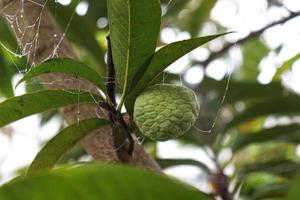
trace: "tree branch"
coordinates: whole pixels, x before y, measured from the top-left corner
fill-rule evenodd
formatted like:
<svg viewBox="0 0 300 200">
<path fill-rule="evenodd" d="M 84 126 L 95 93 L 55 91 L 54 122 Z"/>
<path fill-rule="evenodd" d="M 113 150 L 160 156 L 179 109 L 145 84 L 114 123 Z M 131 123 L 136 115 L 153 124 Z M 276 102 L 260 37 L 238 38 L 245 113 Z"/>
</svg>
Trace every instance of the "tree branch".
<svg viewBox="0 0 300 200">
<path fill-rule="evenodd" d="M 264 27 L 257 31 L 255 31 L 249 34 L 248 36 L 233 43 L 229 43 L 227 44 L 220 50 L 211 54 L 206 60 L 201 62 L 197 61 L 194 61 L 193 64 L 197 64 L 201 65 L 205 68 L 207 67 L 210 62 L 220 57 L 224 54 L 230 49 L 234 46 L 239 44 L 243 44 L 255 38 L 260 36 L 264 31 L 274 26 L 281 24 L 283 24 L 288 21 L 298 16 L 300 16 L 300 12 L 290 12 L 292 13 L 288 16 L 284 18 L 274 22 Z"/>
</svg>

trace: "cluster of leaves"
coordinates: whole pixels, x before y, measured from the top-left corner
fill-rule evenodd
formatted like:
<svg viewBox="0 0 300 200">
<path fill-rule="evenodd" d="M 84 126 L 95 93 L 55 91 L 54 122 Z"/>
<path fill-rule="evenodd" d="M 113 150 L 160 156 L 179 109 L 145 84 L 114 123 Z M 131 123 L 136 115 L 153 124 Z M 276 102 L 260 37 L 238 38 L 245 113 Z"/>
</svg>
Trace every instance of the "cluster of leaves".
<svg viewBox="0 0 300 200">
<path fill-rule="evenodd" d="M 170 44 L 162 48 L 155 52 L 158 37 L 160 29 L 161 15 L 161 6 L 159 1 L 155 0 L 133 1 L 134 2 L 126 1 L 114 0 L 108 2 L 107 6 L 110 25 L 110 35 L 112 47 L 112 53 L 118 84 L 118 91 L 122 94 L 121 101 L 115 108 L 119 113 L 125 102 L 127 110 L 131 115 L 133 111 L 132 108 L 136 97 L 165 69 L 172 63 L 187 53 L 211 40 L 223 35 L 222 34 L 191 39 Z M 84 79 L 98 87 L 105 95 L 91 94 L 89 92 L 54 90 L 42 90 L 15 97 L 9 98 L 0 104 L 0 115 L 5 117 L 0 119 L 1 127 L 28 116 L 52 109 L 75 104 L 92 103 L 102 104 L 105 101 L 110 107 L 114 101 L 109 95 L 102 76 L 95 70 L 79 62 L 69 59 L 63 59 L 59 58 L 44 62 L 27 73 L 18 83 L 29 80 L 42 74 L 55 73 L 62 73 Z M 65 152 L 76 144 L 84 136 L 97 128 L 107 124 L 112 123 L 104 119 L 86 119 L 69 126 L 60 131 L 55 137 L 50 140 L 38 154 L 30 166 L 25 177 L 30 177 L 53 167 Z M 32 184 L 36 184 L 39 181 L 28 178 L 8 186 L 4 187 L 1 191 L 2 197 L 18 199 L 18 197 L 7 194 L 6 189 L 10 190 L 18 185 L 28 181 Z M 198 198 L 205 199 L 209 198 L 199 193 L 188 192 L 191 194 L 191 199 Z M 86 193 L 92 196 L 99 196 L 96 194 Z M 155 193 L 147 196 L 156 197 Z M 31 191 L 28 198 L 35 193 Z M 136 173 L 134 177 L 140 177 Z M 86 174 L 83 178 L 89 178 Z M 72 195 L 77 196 L 75 191 Z M 106 167 L 111 170 L 113 167 Z M 170 187 L 166 185 L 163 187 Z"/>
<path fill-rule="evenodd" d="M 173 0 L 172 2 L 161 0 L 161 4 L 155 0 L 124 1 L 120 0 L 88 0 L 91 5 L 86 17 L 75 16 L 67 34 L 78 49 L 85 49 L 86 55 L 80 55 L 84 63 L 68 59 L 56 59 L 47 61 L 26 74 L 19 83 L 47 73 L 62 73 L 88 80 L 104 93 L 105 97 L 87 92 L 71 91 L 32 91 L 22 96 L 14 97 L 11 81 L 14 74 L 18 73 L 4 49 L 0 51 L 0 93 L 2 97 L 12 97 L 0 104 L 0 117 L 0 128 L 15 121 L 31 115 L 69 105 L 109 101 L 103 77 L 106 70 L 104 59 L 105 48 L 100 36 L 107 34 L 107 29 L 97 30 L 94 26 L 99 17 L 108 17 L 113 57 L 116 69 L 117 91 L 122 97 L 118 108 L 119 112 L 124 103 L 128 113 L 132 115 L 135 98 L 150 85 L 158 82 L 162 71 L 179 58 L 198 47 L 223 34 L 196 38 L 169 44 L 155 52 L 161 24 L 161 5 L 168 6 L 162 16 L 166 26 L 174 26 L 179 29 L 187 31 L 193 36 L 197 36 L 205 21 L 209 20 L 209 13 L 217 1 L 203 0 L 196 5 L 188 0 Z M 279 68 L 272 82 L 267 85 L 261 85 L 253 81 L 257 78 L 259 61 L 270 51 L 259 38 L 249 42 L 242 46 L 244 62 L 238 74 L 240 79 L 232 80 L 222 109 L 230 113 L 232 120 L 224 113 L 217 121 L 217 125 L 211 135 L 199 134 L 199 130 L 193 129 L 178 141 L 212 151 L 217 171 L 198 160 L 182 159 L 161 159 L 154 155 L 160 165 L 164 168 L 181 165 L 190 165 L 197 166 L 210 176 L 217 174 L 230 164 L 235 165 L 235 171 L 229 181 L 236 183 L 236 189 L 244 199 L 298 199 L 300 195 L 298 189 L 300 184 L 298 176 L 292 184 L 289 179 L 296 174 L 300 166 L 299 159 L 293 154 L 299 141 L 300 127 L 296 122 L 265 129 L 264 123 L 269 116 L 292 118 L 299 114 L 299 97 L 283 87 L 280 82 L 280 76 L 286 71 L 299 59 L 299 55 L 290 59 Z M 86 119 L 64 129 L 46 144 L 28 169 L 27 178 L 13 181 L 0 189 L 0 196 L 4 199 L 30 199 L 34 196 L 40 198 L 62 199 L 69 198 L 96 199 L 109 196 L 114 199 L 129 197 L 125 199 L 151 199 L 166 197 L 163 199 L 213 199 L 194 190 L 152 174 L 122 167 L 92 165 L 82 166 L 33 175 L 54 167 L 62 156 L 87 134 L 96 128 L 111 123 L 104 119 Z M 214 118 L 227 83 L 226 79 L 218 82 L 206 77 L 201 84 L 194 86 L 194 90 L 202 101 L 202 113 L 196 125 L 206 130 Z M 51 2 L 47 5 L 54 12 L 59 14 L 55 17 L 63 27 L 67 25 L 74 9 L 79 1 L 73 0 L 69 6 L 58 6 Z M 15 42 L 3 22 L 0 26 L 0 33 L 6 46 L 15 49 Z M 229 148 L 233 155 L 231 159 L 222 163 L 218 161 L 223 150 Z M 184 17 L 176 20 L 178 13 L 185 7 L 194 7 Z M 57 185 L 55 193 L 46 189 L 51 181 Z M 25 60 L 18 60 L 17 66 L 25 66 Z M 170 79 L 165 82 L 177 80 L 176 76 L 169 74 Z M 145 142 L 155 147 L 155 142 Z M 147 178 L 147 185 L 140 184 Z M 77 186 L 67 184 L 75 181 Z M 159 183 L 161 188 L 155 189 Z M 63 196 L 67 193 L 73 196 Z"/>
</svg>

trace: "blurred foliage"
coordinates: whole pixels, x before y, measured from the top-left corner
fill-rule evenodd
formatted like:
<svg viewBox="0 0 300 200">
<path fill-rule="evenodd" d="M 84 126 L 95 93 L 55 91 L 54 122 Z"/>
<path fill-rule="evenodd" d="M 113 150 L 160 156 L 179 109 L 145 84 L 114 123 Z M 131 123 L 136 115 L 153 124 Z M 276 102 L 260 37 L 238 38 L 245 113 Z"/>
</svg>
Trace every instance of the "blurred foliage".
<svg viewBox="0 0 300 200">
<path fill-rule="evenodd" d="M 257 37 L 243 44 L 238 45 L 243 61 L 233 73 L 233 78 L 229 83 L 229 89 L 223 104 L 221 104 L 227 82 L 227 77 L 221 80 L 212 79 L 206 75 L 200 83 L 192 85 L 181 78 L 187 70 L 178 75 L 166 72 L 159 75 L 153 83 L 170 83 L 182 81 L 184 85 L 189 85 L 195 90 L 201 102 L 201 113 L 195 127 L 177 141 L 185 145 L 192 145 L 207 151 L 209 156 L 221 171 L 229 165 L 234 169 L 233 174 L 228 174 L 232 183 L 237 182 L 237 187 L 242 187 L 238 194 L 244 199 L 272 199 L 279 198 L 286 199 L 285 195 L 290 193 L 288 198 L 292 200 L 300 199 L 299 188 L 299 177 L 293 182 L 290 190 L 291 178 L 295 177 L 300 165 L 299 157 L 295 154 L 300 140 L 300 129 L 299 122 L 300 106 L 299 94 L 295 94 L 282 84 L 281 76 L 292 68 L 293 64 L 300 59 L 299 52 L 294 52 L 294 56 L 278 67 L 277 72 L 270 83 L 263 85 L 256 81 L 260 71 L 259 65 L 264 58 L 277 50 L 266 46 L 263 38 Z M 108 27 L 97 28 L 96 24 L 99 19 L 107 17 L 106 0 L 88 0 L 89 8 L 86 16 L 79 16 L 73 11 L 80 0 L 72 0 L 70 5 L 66 6 L 50 1 L 48 6 L 61 26 L 62 30 L 69 26 L 66 35 L 78 53 L 80 60 L 97 70 L 100 74 L 104 75 L 106 70 L 104 58 L 106 49 L 105 37 L 108 33 Z M 185 31 L 192 36 L 199 36 L 205 24 L 209 22 L 220 29 L 227 29 L 210 17 L 211 12 L 217 1 L 209 0 L 194 1 L 190 0 L 161 0 L 163 9 L 163 19 L 161 29 L 167 28 L 173 28 L 176 32 Z M 17 75 L 26 69 L 26 59 L 14 57 L 0 44 L 0 97 L 5 98 L 13 96 L 14 92 L 12 80 Z M 209 175 L 214 174 L 216 170 L 212 170 L 206 163 L 201 162 L 201 156 L 198 160 L 182 159 L 160 158 L 154 155 L 163 168 L 180 165 L 196 165 Z M 18 52 L 17 46 L 5 23 L 0 18 L 0 41 L 9 49 Z M 62 165 L 74 160 L 79 160 L 81 156 L 87 154 L 79 147 L 61 160 Z M 224 149 L 229 149 L 232 155 L 228 162 L 217 163 L 218 158 Z M 42 124 L 46 123 L 58 113 L 53 112 L 43 113 Z M 41 88 L 39 84 L 35 82 L 26 85 L 27 91 L 35 91 Z M 281 7 L 281 1 L 269 0 L 268 7 Z M 198 129 L 207 130 L 211 129 L 217 112 L 220 111 L 211 133 L 202 133 Z M 187 68 L 192 67 L 195 60 L 191 58 Z M 280 123 L 280 118 L 288 119 L 284 124 Z M 270 120 L 274 122 L 271 127 L 267 125 Z M 228 55 L 224 54 L 221 58 L 229 59 Z M 144 142 L 148 145 L 155 146 L 152 142 Z M 158 41 L 160 45 L 164 41 Z"/>
<path fill-rule="evenodd" d="M 258 38 L 253 40 L 252 40 L 244 44 L 242 48 L 243 58 L 243 64 L 241 67 L 242 74 L 240 78 L 243 80 L 248 81 L 256 81 L 260 71 L 259 68 L 259 64 L 262 59 L 263 58 L 268 55 L 269 51 L 268 46 L 267 48 L 263 41 Z"/>
<path fill-rule="evenodd" d="M 300 59 L 300 54 L 298 54 L 288 60 L 282 64 L 283 65 L 279 67 L 276 73 L 273 78 L 273 80 L 280 80 L 282 75 L 287 71 L 291 69 L 294 63 Z"/>
<path fill-rule="evenodd" d="M 241 197 L 245 199 L 253 200 L 270 198 L 275 197 L 281 197 L 285 196 L 285 193 L 288 188 L 287 181 L 267 173 L 256 173 L 247 177 L 243 186 L 241 193 L 242 193 Z"/>
</svg>

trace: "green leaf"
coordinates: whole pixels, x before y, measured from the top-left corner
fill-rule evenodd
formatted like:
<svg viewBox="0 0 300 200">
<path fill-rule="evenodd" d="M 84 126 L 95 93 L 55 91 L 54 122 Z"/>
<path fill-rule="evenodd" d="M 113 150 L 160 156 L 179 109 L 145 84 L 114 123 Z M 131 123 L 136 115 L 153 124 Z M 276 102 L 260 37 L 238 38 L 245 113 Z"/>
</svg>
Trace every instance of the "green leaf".
<svg viewBox="0 0 300 200">
<path fill-rule="evenodd" d="M 243 80 L 251 81 L 256 82 L 256 80 L 260 72 L 259 68 L 259 64 L 262 59 L 263 58 L 269 53 L 269 49 L 267 47 L 260 38 L 256 38 L 256 39 L 251 40 L 243 45 L 242 47 L 243 59 L 243 65 L 241 68 L 242 76 Z"/>
<path fill-rule="evenodd" d="M 4 48 L 3 47 L 2 45 L 6 45 L 4 46 L 10 49 L 17 49 L 18 47 L 18 45 L 9 28 L 9 27 L 5 21 L 4 18 L 0 18 L 0 36 L 1 40 L 0 44 L 0 48 Z"/>
<path fill-rule="evenodd" d="M 287 189 L 288 184 L 286 180 L 268 173 L 254 173 L 242 180 L 243 184 L 241 189 L 241 193 L 240 197 L 243 199 L 247 199 L 251 200 L 258 199 L 264 199 L 268 197 L 280 197 L 284 195 Z"/>
<path fill-rule="evenodd" d="M 179 183 L 166 177 L 149 172 L 127 167 L 128 166 L 104 165 L 95 164 L 91 165 L 84 165 L 76 167 L 61 169 L 17 180 L 7 184 L 0 188 L 0 199 L 11 200 L 68 200 L 72 199 L 81 200 L 97 200 L 101 199 L 108 200 L 141 200 L 139 199 L 148 200 L 160 199 L 169 200 L 181 200 L 185 199 L 192 200 L 212 200 L 212 198 L 191 187 Z"/>
<path fill-rule="evenodd" d="M 208 173 L 210 172 L 209 168 L 203 163 L 199 161 L 191 159 L 156 159 L 156 160 L 160 166 L 164 169 L 170 167 L 181 165 L 192 165 L 198 167 Z"/>
<path fill-rule="evenodd" d="M 120 88 L 123 89 L 123 99 L 126 94 L 133 77 L 139 69 L 151 56 L 155 50 L 160 28 L 161 14 L 161 8 L 159 0 L 108 0 L 108 12 L 113 58 L 115 66 L 117 78 Z"/>
<path fill-rule="evenodd" d="M 0 104 L 0 120 L 0 128 L 8 124 L 23 118 L 49 110 L 69 105 L 85 103 L 95 103 L 95 101 L 99 101 L 103 99 L 100 96 L 91 94 L 87 92 L 79 92 L 61 91 L 59 90 L 51 91 L 45 90 L 47 91 L 40 91 L 19 96 L 10 98 L 1 103 Z"/>
<path fill-rule="evenodd" d="M 275 80 L 278 80 L 276 81 L 280 80 L 282 74 L 286 72 L 287 70 L 291 69 L 291 68 L 296 61 L 300 59 L 300 54 L 298 54 L 296 55 L 287 61 L 283 63 L 283 65 L 277 69 L 277 71 L 274 76 L 273 78 L 273 82 Z"/>
<path fill-rule="evenodd" d="M 294 124 L 296 125 L 277 126 L 273 128 L 268 129 L 264 129 L 255 133 L 251 133 L 241 134 L 235 139 L 233 144 L 232 147 L 233 151 L 237 151 L 243 148 L 250 144 L 255 143 L 255 144 L 265 142 L 271 141 L 288 142 L 292 142 L 296 143 L 300 142 L 300 125 Z"/>
<path fill-rule="evenodd" d="M 151 61 L 146 70 L 143 70 L 143 73 L 138 73 L 134 78 L 133 84 L 126 100 L 125 104 L 128 112 L 132 115 L 133 110 L 133 106 L 136 98 L 157 76 L 171 64 L 186 54 L 190 52 L 200 46 L 216 38 L 224 35 L 229 33 L 224 33 L 222 34 L 214 35 L 185 40 L 177 42 L 172 43 L 158 50 L 154 55 Z"/>
<path fill-rule="evenodd" d="M 251 200 L 257 200 L 266 199 L 264 200 L 271 198 L 279 197 L 283 197 L 286 193 L 289 185 L 285 183 L 274 183 L 276 184 L 271 184 L 263 185 L 257 188 L 255 188 L 255 190 L 251 198 Z"/>
<path fill-rule="evenodd" d="M 73 161 L 80 161 L 80 158 L 84 157 L 82 156 L 87 156 L 88 154 L 84 149 L 80 143 L 76 145 L 63 155 L 61 157 L 57 163 L 55 164 L 60 165 L 67 164 Z"/>
<path fill-rule="evenodd" d="M 109 123 L 109 121 L 97 118 L 92 118 L 94 119 L 89 119 L 81 121 L 66 128 L 62 130 L 43 147 L 43 149 L 39 152 L 30 166 L 28 170 L 27 175 L 32 175 L 51 168 L 56 164 L 61 157 L 79 141 L 85 136 L 97 128 L 98 128 Z"/>
<path fill-rule="evenodd" d="M 62 73 L 67 74 L 85 79 L 97 86 L 104 92 L 106 92 L 106 90 L 103 78 L 95 71 L 91 68 L 80 62 L 71 59 L 65 58 L 55 58 L 57 59 L 52 59 L 42 63 L 27 73 L 25 75 L 17 84 L 17 85 L 24 81 L 31 79 L 35 77 L 43 74 L 54 73 Z"/>
<path fill-rule="evenodd" d="M 232 121 L 228 124 L 226 128 L 228 129 L 240 124 L 241 123 L 260 117 L 265 117 L 271 115 L 294 115 L 299 113 L 300 111 L 300 103 L 299 105 L 300 100 L 299 96 L 293 95 L 289 95 L 291 96 L 279 96 L 275 98 L 271 98 L 273 97 L 262 99 L 254 103 L 253 103 L 240 114 L 236 115 Z"/>
<path fill-rule="evenodd" d="M 285 200 L 296 200 L 300 199 L 300 189 L 299 191 L 300 185 L 300 175 L 298 172 L 298 174 L 293 181 L 289 189 L 289 191 L 287 197 L 286 196 Z"/>
<path fill-rule="evenodd" d="M 8 67 L 11 67 L 9 66 L 8 66 L 3 55 L 1 53 L 1 48 L 0 50 L 0 95 L 4 95 L 6 97 L 12 97 L 14 94 L 12 85 L 11 81 L 12 77 L 12 73 L 10 73 Z"/>
</svg>

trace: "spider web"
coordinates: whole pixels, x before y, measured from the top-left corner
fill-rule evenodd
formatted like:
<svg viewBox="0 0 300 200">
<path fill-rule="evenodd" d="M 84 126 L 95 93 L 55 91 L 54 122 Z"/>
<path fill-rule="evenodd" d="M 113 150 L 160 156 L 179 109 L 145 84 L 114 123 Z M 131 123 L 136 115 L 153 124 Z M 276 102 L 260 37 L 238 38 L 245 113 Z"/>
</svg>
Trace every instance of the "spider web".
<svg viewBox="0 0 300 200">
<path fill-rule="evenodd" d="M 18 46 L 16 50 L 12 50 L 7 47 L 1 42 L 1 46 L 6 50 L 13 56 L 17 58 L 28 57 L 26 58 L 33 56 L 33 60 L 30 64 L 28 59 L 26 65 L 24 72 L 18 69 L 19 73 L 25 73 L 31 69 L 35 64 L 35 56 L 39 35 L 39 29 L 42 15 L 48 0 L 46 0 L 44 4 L 40 4 L 39 2 L 33 1 L 28 1 L 41 7 L 41 11 L 39 15 L 32 24 L 28 25 L 24 29 L 19 25 L 21 24 L 20 20 L 23 20 L 24 14 L 24 0 L 18 0 L 18 10 L 13 14 L 5 13 L 6 9 L 10 7 L 16 1 L 12 1 L 4 7 L 1 11 L 2 15 L 4 15 L 8 24 L 16 38 L 16 43 L 17 41 Z M 24 38 L 26 34 L 33 35 L 32 39 L 29 37 Z M 24 45 L 23 46 L 24 40 L 27 40 Z M 49 58 L 53 57 L 49 54 Z"/>
<path fill-rule="evenodd" d="M 16 13 L 12 14 L 6 13 L 6 8 L 16 1 L 12 1 L 1 10 L 0 11 L 5 17 L 7 22 L 16 38 L 17 45 L 17 49 L 9 49 L 0 39 L 0 45 L 10 54 L 11 60 L 15 65 L 20 75 L 24 75 L 36 66 L 36 54 L 39 40 L 40 36 L 39 35 L 42 18 L 46 8 L 48 0 L 43 1 L 45 2 L 40 3 L 40 1 L 34 0 L 27 0 L 27 1 L 36 5 L 41 8 L 39 14 L 32 24 L 27 25 L 24 29 L 19 24 L 27 24 L 24 22 L 20 22 L 20 20 L 23 20 L 24 12 L 24 0 L 15 0 L 19 2 L 18 3 L 18 8 Z M 76 12 L 75 7 L 69 19 L 67 25 L 63 28 L 63 32 L 60 37 L 58 33 L 54 33 L 53 35 L 55 43 L 52 50 L 42 61 L 38 61 L 41 63 L 47 60 L 59 57 L 58 52 L 62 43 L 65 38 L 68 31 L 71 25 Z M 78 78 L 74 77 L 69 77 L 62 80 L 46 81 L 39 82 L 44 85 L 54 85 L 59 84 L 59 82 L 75 81 L 77 85 L 76 89 L 78 92 L 78 98 L 80 98 L 81 88 L 82 83 Z M 14 60 L 18 58 L 26 58 L 26 65 L 24 71 L 16 64 Z M 54 14 L 57 18 L 57 12 L 58 2 L 59 1 L 55 0 L 55 10 Z M 24 84 L 38 84 L 34 81 L 28 82 L 28 81 Z M 88 90 L 92 96 L 92 90 Z M 64 91 L 73 92 L 70 90 L 66 90 Z M 73 56 L 67 55 L 69 57 Z"/>
</svg>

